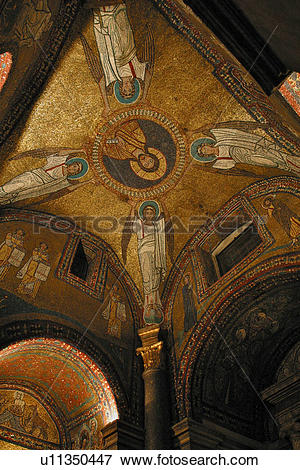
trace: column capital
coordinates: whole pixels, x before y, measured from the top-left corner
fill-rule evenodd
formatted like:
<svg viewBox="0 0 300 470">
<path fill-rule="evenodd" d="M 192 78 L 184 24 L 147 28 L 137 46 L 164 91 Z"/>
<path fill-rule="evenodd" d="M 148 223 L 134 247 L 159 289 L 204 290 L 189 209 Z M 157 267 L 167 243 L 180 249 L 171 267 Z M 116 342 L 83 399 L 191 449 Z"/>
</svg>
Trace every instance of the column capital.
<svg viewBox="0 0 300 470">
<path fill-rule="evenodd" d="M 163 346 L 163 342 L 158 339 L 160 327 L 156 325 L 150 325 L 138 330 L 138 334 L 140 338 L 142 343 L 142 347 L 137 348 L 137 354 L 142 356 L 143 361 L 144 365 L 144 371 L 147 371 L 151 369 L 164 369 L 163 352 L 162 353 Z"/>
</svg>

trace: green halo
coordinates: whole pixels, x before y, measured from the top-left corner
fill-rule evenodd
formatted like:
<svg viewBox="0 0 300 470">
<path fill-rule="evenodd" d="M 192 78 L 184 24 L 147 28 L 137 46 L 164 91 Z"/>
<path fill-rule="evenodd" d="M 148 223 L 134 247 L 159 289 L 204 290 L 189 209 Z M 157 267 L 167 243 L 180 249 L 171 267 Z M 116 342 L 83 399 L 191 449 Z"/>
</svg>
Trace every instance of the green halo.
<svg viewBox="0 0 300 470">
<path fill-rule="evenodd" d="M 211 138 L 199 138 L 194 141 L 191 145 L 190 152 L 192 157 L 196 160 L 200 162 L 205 162 L 205 163 L 214 161 L 218 157 L 215 155 L 199 156 L 197 149 L 199 146 L 203 144 L 213 145 L 217 144 L 215 140 Z"/>
<path fill-rule="evenodd" d="M 75 175 L 70 175 L 69 174 L 68 179 L 78 179 L 82 177 L 87 173 L 89 169 L 89 165 L 87 161 L 84 159 L 79 157 L 75 157 L 70 159 L 66 162 L 66 164 L 67 166 L 73 163 L 77 162 L 82 164 L 82 171 L 79 173 Z"/>
<path fill-rule="evenodd" d="M 160 211 L 159 206 L 157 202 L 152 200 L 147 200 L 149 201 L 144 201 L 139 208 L 139 215 L 142 220 L 143 218 L 143 212 L 145 208 L 145 207 L 150 206 L 154 208 L 155 212 L 155 218 L 158 218 L 160 213 Z"/>
</svg>

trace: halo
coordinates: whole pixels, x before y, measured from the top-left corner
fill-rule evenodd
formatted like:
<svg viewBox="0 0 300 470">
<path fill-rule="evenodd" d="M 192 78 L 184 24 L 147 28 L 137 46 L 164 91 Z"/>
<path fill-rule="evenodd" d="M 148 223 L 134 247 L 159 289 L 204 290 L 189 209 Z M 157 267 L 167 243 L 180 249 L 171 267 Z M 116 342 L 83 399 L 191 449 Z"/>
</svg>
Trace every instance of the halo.
<svg viewBox="0 0 300 470">
<path fill-rule="evenodd" d="M 144 152 L 148 154 L 152 154 L 156 156 L 159 162 L 159 165 L 157 170 L 152 172 L 148 172 L 142 169 L 139 164 L 137 160 L 131 160 L 130 163 L 131 168 L 137 176 L 147 180 L 154 181 L 161 178 L 165 173 L 167 169 L 167 164 L 166 159 L 162 152 L 161 153 L 158 149 L 152 148 L 148 148 L 147 152 Z"/>
<path fill-rule="evenodd" d="M 155 216 L 157 219 L 160 214 L 160 211 L 159 206 L 157 202 L 153 200 L 147 200 L 149 201 L 144 201 L 140 206 L 138 212 L 141 219 L 143 219 L 143 212 L 145 208 L 145 207 L 149 206 L 155 209 Z"/>
<path fill-rule="evenodd" d="M 114 94 L 116 98 L 120 103 L 125 104 L 131 104 L 135 102 L 136 102 L 139 97 L 140 93 L 140 85 L 139 81 L 135 78 L 133 79 L 134 87 L 135 91 L 133 96 L 129 98 L 125 98 L 121 95 L 120 90 L 120 83 L 118 80 L 115 82 L 114 89 Z"/>
<path fill-rule="evenodd" d="M 199 155 L 197 151 L 198 146 L 204 144 L 213 145 L 217 144 L 215 140 L 211 138 L 199 138 L 192 142 L 190 150 L 191 156 L 196 160 L 200 162 L 207 163 L 216 160 L 217 156 L 215 155 L 199 156 Z"/>
<path fill-rule="evenodd" d="M 82 177 L 87 173 L 89 169 L 89 165 L 87 161 L 84 159 L 79 157 L 75 157 L 70 159 L 66 162 L 66 165 L 69 165 L 76 162 L 82 164 L 82 171 L 79 173 L 75 175 L 70 175 L 69 174 L 68 179 L 78 179 Z"/>
<path fill-rule="evenodd" d="M 263 208 L 267 210 L 268 208 L 269 210 L 269 206 L 266 205 L 265 202 L 267 199 L 273 199 L 273 201 L 276 197 L 276 195 L 274 194 L 268 194 L 270 195 L 265 196 L 261 205 L 262 205 Z"/>
</svg>

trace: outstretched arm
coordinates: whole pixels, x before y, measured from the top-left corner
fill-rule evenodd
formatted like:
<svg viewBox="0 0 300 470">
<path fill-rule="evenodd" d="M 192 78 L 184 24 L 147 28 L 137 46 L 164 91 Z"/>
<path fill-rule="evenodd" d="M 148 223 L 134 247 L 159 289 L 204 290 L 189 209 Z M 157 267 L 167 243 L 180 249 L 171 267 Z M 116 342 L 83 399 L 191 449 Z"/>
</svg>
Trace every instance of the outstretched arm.
<svg viewBox="0 0 300 470">
<path fill-rule="evenodd" d="M 84 153 L 86 156 L 86 150 L 83 148 L 73 149 L 69 148 L 71 149 L 62 149 L 58 151 L 58 155 L 61 156 L 66 156 L 80 153 Z"/>
<path fill-rule="evenodd" d="M 155 54 L 155 48 L 153 34 L 150 25 L 147 25 L 147 32 L 145 41 L 141 49 L 137 51 L 137 56 L 140 61 L 147 64 L 145 74 L 144 83 L 144 87 L 142 99 L 145 102 L 147 95 L 151 82 L 154 68 Z"/>
<path fill-rule="evenodd" d="M 138 202 L 133 200 L 130 200 L 129 198 L 128 203 L 131 207 L 131 211 L 130 212 L 129 217 L 134 218 L 136 215 L 137 217 L 137 206 Z"/>
<path fill-rule="evenodd" d="M 68 155 L 81 152 L 86 153 L 86 152 L 83 148 L 77 149 L 61 147 L 51 147 L 47 148 L 42 148 L 29 150 L 18 154 L 14 156 L 9 159 L 10 161 L 14 160 L 18 160 L 24 158 L 28 156 L 32 158 L 47 158 L 51 156 L 55 156 L 56 155 L 60 157 L 63 156 L 68 156 Z"/>
<path fill-rule="evenodd" d="M 104 109 L 101 116 L 106 117 L 110 114 L 111 110 L 108 99 L 107 94 L 105 82 L 105 78 L 103 77 L 102 77 L 99 83 L 99 87 L 104 103 Z"/>
<path fill-rule="evenodd" d="M 160 198 L 160 200 L 165 217 L 165 230 L 167 246 L 169 257 L 172 264 L 173 264 L 174 260 L 174 230 L 171 217 L 167 208 L 164 200 Z"/>
<path fill-rule="evenodd" d="M 185 129 L 187 135 L 191 136 L 195 134 L 201 133 L 207 135 L 214 136 L 210 132 L 211 129 L 219 129 L 223 128 L 236 129 L 246 131 L 251 131 L 260 128 L 265 130 L 269 126 L 266 124 L 257 122 L 247 121 L 226 121 L 224 122 L 216 122 L 204 125 L 199 128 L 192 130 Z"/>
<path fill-rule="evenodd" d="M 149 67 L 151 68 L 146 68 L 144 84 L 144 88 L 143 92 L 142 101 L 146 101 L 148 91 L 151 83 L 153 72 L 153 67 Z"/>
<path fill-rule="evenodd" d="M 170 215 L 166 205 L 164 199 L 161 198 L 160 200 L 162 207 L 165 217 L 165 222 L 168 222 L 170 219 Z"/>
<path fill-rule="evenodd" d="M 137 215 L 136 206 L 137 206 L 137 202 L 132 200 L 128 200 L 127 202 L 131 207 L 130 213 L 128 217 L 127 217 L 125 221 L 124 226 L 122 233 L 121 245 L 122 251 L 122 256 L 124 264 L 126 265 L 127 259 L 127 251 L 128 247 L 133 231 L 133 220 L 135 215 Z"/>
</svg>

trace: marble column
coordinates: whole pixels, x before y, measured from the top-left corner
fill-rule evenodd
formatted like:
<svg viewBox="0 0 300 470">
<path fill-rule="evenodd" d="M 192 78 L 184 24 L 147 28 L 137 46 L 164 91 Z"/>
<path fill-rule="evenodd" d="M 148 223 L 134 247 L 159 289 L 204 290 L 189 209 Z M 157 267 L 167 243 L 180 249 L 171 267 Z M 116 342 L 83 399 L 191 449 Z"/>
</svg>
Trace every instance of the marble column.
<svg viewBox="0 0 300 470">
<path fill-rule="evenodd" d="M 170 448 L 169 432 L 169 411 L 170 401 L 163 354 L 163 342 L 158 339 L 160 328 L 155 325 L 149 325 L 139 330 L 138 333 L 143 346 L 137 349 L 137 354 L 141 355 L 144 365 L 143 377 L 144 381 L 145 407 L 145 449 L 165 449 Z"/>
</svg>

